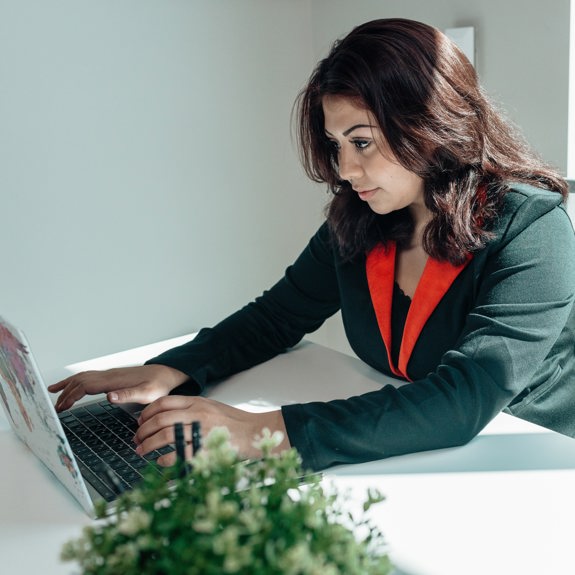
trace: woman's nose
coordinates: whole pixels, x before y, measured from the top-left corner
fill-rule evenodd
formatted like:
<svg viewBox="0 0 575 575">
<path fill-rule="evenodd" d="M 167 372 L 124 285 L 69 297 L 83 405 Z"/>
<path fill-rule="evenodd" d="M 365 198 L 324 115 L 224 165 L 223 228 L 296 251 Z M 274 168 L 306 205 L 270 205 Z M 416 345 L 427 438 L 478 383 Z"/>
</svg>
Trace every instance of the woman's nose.
<svg viewBox="0 0 575 575">
<path fill-rule="evenodd" d="M 340 179 L 349 181 L 356 180 L 362 175 L 362 169 L 360 164 L 354 156 L 349 151 L 340 150 L 338 160 L 338 171 Z"/>
</svg>

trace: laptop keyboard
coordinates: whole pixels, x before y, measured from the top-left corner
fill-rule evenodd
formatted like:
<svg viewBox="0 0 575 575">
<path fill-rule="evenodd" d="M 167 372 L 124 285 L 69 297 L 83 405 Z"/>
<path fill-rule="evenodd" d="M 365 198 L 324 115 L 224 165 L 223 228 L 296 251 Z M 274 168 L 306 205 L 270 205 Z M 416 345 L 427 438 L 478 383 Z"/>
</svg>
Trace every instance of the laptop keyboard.
<svg viewBox="0 0 575 575">
<path fill-rule="evenodd" d="M 114 500 L 120 492 L 134 487 L 142 478 L 141 472 L 161 455 L 175 450 L 171 445 L 149 453 L 142 457 L 136 453 L 133 438 L 138 426 L 136 420 L 129 414 L 119 407 L 103 401 L 76 407 L 59 415 L 59 417 L 83 477 L 108 501 Z M 162 470 L 158 465 L 155 470 L 161 474 Z M 115 475 L 110 477 L 110 471 Z"/>
</svg>

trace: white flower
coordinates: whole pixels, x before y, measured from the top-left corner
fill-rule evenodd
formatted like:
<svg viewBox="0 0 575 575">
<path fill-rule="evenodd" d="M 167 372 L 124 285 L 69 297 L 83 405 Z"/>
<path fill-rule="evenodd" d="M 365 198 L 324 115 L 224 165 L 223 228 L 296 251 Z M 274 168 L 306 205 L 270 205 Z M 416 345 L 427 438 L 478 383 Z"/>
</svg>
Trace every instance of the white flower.
<svg viewBox="0 0 575 575">
<path fill-rule="evenodd" d="M 127 536 L 132 536 L 138 533 L 138 532 L 146 530 L 151 524 L 151 518 L 148 513 L 141 509 L 137 508 L 126 513 L 121 519 L 118 524 L 118 532 Z"/>
<path fill-rule="evenodd" d="M 117 547 L 114 554 L 115 561 L 120 565 L 128 565 L 133 564 L 136 560 L 139 554 L 139 550 L 137 545 L 133 542 L 129 542 L 124 544 Z"/>
<path fill-rule="evenodd" d="M 284 436 L 283 432 L 278 430 L 273 433 L 267 428 L 263 428 L 261 436 L 257 436 L 252 444 L 255 448 L 264 453 L 269 453 L 283 441 Z"/>
<path fill-rule="evenodd" d="M 201 519 L 198 519 L 193 522 L 192 525 L 193 530 L 199 533 L 213 533 L 217 526 L 213 519 L 209 518 L 205 518 Z"/>
</svg>

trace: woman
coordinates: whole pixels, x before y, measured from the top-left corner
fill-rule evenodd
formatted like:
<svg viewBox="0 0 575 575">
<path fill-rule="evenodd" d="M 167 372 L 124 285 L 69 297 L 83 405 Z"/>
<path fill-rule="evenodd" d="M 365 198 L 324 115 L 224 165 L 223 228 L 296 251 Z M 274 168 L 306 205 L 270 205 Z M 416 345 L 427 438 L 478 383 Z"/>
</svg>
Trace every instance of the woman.
<svg viewBox="0 0 575 575">
<path fill-rule="evenodd" d="M 537 159 L 487 100 L 470 63 L 442 33 L 422 23 L 399 19 L 371 21 L 354 29 L 318 65 L 298 100 L 299 138 L 302 161 L 311 179 L 326 183 L 333 194 L 326 221 L 282 279 L 258 299 L 212 328 L 202 330 L 192 342 L 171 350 L 139 367 L 79 374 L 50 387 L 52 392 L 61 392 L 56 409 L 65 410 L 86 393 L 107 392 L 111 402 L 136 401 L 150 404 L 143 412 L 136 440 L 141 454 L 172 441 L 174 422 L 200 420 L 206 432 L 214 425 L 226 425 L 243 455 L 253 456 L 252 437 L 264 427 L 286 432 L 280 449 L 295 445 L 310 470 L 460 444 L 470 441 L 501 409 L 575 437 L 575 394 L 569 389 L 575 376 L 574 348 L 575 238 L 562 204 L 568 193 L 565 181 Z M 179 388 L 199 393 L 206 384 L 266 360 L 292 346 L 340 308 L 348 339 L 357 355 L 376 370 L 412 382 L 344 400 L 291 405 L 267 414 L 250 414 L 205 398 L 176 395 Z M 173 464 L 173 455 L 166 455 L 159 463 Z"/>
</svg>

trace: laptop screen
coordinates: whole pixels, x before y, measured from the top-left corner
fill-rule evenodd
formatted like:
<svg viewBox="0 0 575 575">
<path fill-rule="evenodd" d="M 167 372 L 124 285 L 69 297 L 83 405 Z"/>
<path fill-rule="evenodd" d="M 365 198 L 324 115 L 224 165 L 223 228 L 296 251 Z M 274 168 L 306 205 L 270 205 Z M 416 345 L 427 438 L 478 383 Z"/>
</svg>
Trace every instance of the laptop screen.
<svg viewBox="0 0 575 575">
<path fill-rule="evenodd" d="M 71 454 L 71 450 L 46 388 L 23 333 L 0 317 L 0 397 L 8 420 L 17 435 L 30 449 L 57 477 L 88 511 L 93 507 L 84 482 L 81 477 L 75 460 Z"/>
</svg>

